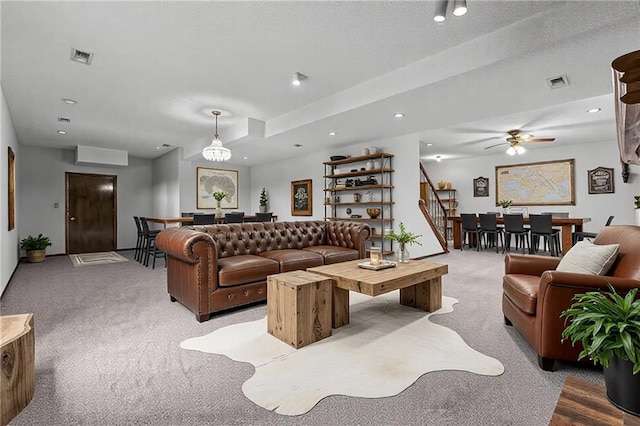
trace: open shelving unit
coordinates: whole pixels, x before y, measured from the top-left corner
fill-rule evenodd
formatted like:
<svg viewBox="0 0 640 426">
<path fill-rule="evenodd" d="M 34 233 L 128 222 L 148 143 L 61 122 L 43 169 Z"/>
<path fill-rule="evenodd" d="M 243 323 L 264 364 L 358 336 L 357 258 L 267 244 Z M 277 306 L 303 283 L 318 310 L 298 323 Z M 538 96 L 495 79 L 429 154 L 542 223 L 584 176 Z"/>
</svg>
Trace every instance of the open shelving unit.
<svg viewBox="0 0 640 426">
<path fill-rule="evenodd" d="M 372 234 L 367 246 L 381 247 L 384 255 L 393 255 L 393 242 L 384 238 L 386 230 L 393 227 L 393 189 L 392 176 L 394 171 L 392 167 L 393 154 L 382 152 L 373 154 L 351 157 L 341 160 L 324 162 L 325 220 L 341 220 L 368 223 L 372 230 Z M 366 212 L 367 208 L 380 208 L 380 214 L 375 218 L 370 217 Z"/>
</svg>

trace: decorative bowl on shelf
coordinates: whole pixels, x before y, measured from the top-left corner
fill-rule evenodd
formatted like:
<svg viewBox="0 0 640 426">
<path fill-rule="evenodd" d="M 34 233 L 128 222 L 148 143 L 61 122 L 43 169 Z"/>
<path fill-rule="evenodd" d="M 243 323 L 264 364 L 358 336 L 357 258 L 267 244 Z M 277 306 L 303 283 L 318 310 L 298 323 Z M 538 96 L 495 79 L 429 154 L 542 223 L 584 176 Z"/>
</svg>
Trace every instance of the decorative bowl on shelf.
<svg viewBox="0 0 640 426">
<path fill-rule="evenodd" d="M 333 161 L 338 161 L 347 159 L 348 157 L 344 155 L 333 155 L 335 156 L 330 156 L 330 160 Z"/>
<path fill-rule="evenodd" d="M 373 219 L 377 218 L 380 214 L 381 213 L 381 209 L 379 208 L 367 208 L 366 211 L 369 216 Z"/>
</svg>

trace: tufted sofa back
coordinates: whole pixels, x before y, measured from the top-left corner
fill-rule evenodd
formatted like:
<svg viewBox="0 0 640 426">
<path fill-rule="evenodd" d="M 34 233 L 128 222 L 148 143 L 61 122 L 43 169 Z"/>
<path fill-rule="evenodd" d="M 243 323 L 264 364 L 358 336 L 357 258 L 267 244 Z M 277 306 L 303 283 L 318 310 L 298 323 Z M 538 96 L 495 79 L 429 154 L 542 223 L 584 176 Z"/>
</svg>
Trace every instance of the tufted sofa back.
<svg viewBox="0 0 640 426">
<path fill-rule="evenodd" d="M 342 222 L 305 221 L 303 222 L 267 222 L 263 223 L 257 222 L 232 224 L 208 225 L 195 225 L 188 228 L 198 231 L 205 232 L 212 237 L 216 245 L 218 258 L 247 254 L 256 255 L 265 251 L 287 249 L 301 249 L 306 247 L 329 244 L 346 248 L 359 249 L 356 245 L 357 237 L 360 230 L 353 222 Z"/>
</svg>

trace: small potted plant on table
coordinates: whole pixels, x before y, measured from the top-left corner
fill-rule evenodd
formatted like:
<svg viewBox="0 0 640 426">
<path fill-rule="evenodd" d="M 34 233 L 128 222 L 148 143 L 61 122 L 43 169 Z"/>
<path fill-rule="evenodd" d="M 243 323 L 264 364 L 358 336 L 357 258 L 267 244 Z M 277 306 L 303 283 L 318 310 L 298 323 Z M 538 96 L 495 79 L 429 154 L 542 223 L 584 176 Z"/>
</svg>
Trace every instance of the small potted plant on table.
<svg viewBox="0 0 640 426">
<path fill-rule="evenodd" d="M 636 299 L 638 288 L 631 289 L 623 299 L 610 284 L 610 292 L 588 292 L 584 294 L 577 294 L 573 297 L 574 303 L 560 315 L 571 322 L 562 332 L 563 340 L 569 338 L 574 346 L 578 341 L 583 347 L 578 359 L 587 357 L 603 366 L 607 397 L 615 406 L 627 412 L 640 416 L 640 348 L 640 299 Z"/>
<path fill-rule="evenodd" d="M 30 235 L 21 241 L 20 248 L 26 251 L 28 262 L 33 263 L 39 263 L 44 261 L 46 256 L 46 247 L 51 246 L 52 244 L 49 238 L 40 234 L 36 237 Z"/>
<path fill-rule="evenodd" d="M 265 188 L 262 188 L 259 201 L 259 209 L 261 213 L 266 213 L 268 208 L 267 205 L 268 201 Z"/>
<path fill-rule="evenodd" d="M 215 217 L 219 218 L 223 217 L 223 214 L 221 208 L 221 201 L 226 197 L 226 193 L 225 192 L 217 191 L 219 192 L 214 192 L 212 195 L 213 197 L 216 201 L 216 206 Z"/>
<path fill-rule="evenodd" d="M 414 244 L 422 245 L 417 239 L 423 235 L 407 232 L 404 224 L 401 221 L 399 225 L 400 231 L 399 233 L 395 233 L 393 229 L 389 230 L 391 231 L 385 235 L 384 238 L 397 242 L 399 246 L 398 247 L 396 256 L 399 263 L 408 263 L 410 259 L 408 250 L 406 246 Z"/>
<path fill-rule="evenodd" d="M 497 203 L 503 208 L 503 213 L 508 213 L 508 210 L 511 204 L 512 204 L 512 200 L 508 200 L 504 199 L 506 200 L 501 200 Z"/>
</svg>

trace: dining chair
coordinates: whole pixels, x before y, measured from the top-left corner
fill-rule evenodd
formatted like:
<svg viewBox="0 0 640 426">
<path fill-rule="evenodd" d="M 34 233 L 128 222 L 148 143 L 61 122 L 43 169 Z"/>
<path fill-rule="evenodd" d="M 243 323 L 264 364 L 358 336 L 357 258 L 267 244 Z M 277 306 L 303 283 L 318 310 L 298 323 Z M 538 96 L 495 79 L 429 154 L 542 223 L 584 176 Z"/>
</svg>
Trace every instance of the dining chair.
<svg viewBox="0 0 640 426">
<path fill-rule="evenodd" d="M 225 223 L 243 223 L 244 221 L 244 212 L 233 212 L 229 213 L 225 213 Z"/>
<path fill-rule="evenodd" d="M 149 266 L 149 261 L 150 257 L 153 257 L 152 269 L 156 269 L 155 268 L 156 257 L 164 257 L 166 267 L 166 255 L 163 251 L 158 250 L 155 243 L 156 237 L 161 230 L 152 230 L 150 229 L 147 221 L 145 217 L 140 217 L 140 222 L 142 226 L 144 236 L 143 253 L 143 259 L 142 263 L 147 267 Z"/>
<path fill-rule="evenodd" d="M 552 214 L 533 214 L 529 216 L 531 235 L 531 244 L 532 252 L 537 253 L 539 246 L 539 240 L 541 236 L 544 240 L 544 245 L 545 251 L 548 243 L 548 245 L 551 256 L 559 256 L 561 252 L 560 243 L 560 230 L 553 228 L 552 223 Z"/>
<path fill-rule="evenodd" d="M 193 216 L 193 220 L 192 224 L 195 225 L 202 225 L 215 224 L 215 214 L 194 214 Z"/>
<path fill-rule="evenodd" d="M 481 233 L 481 240 L 483 236 L 485 240 L 485 248 L 489 248 L 489 243 L 491 240 L 491 246 L 495 245 L 496 253 L 498 253 L 499 241 L 501 241 L 504 248 L 504 228 L 497 225 L 497 218 L 496 214 L 490 213 L 484 214 L 480 212 L 479 217 Z"/>
<path fill-rule="evenodd" d="M 272 220 L 273 213 L 271 212 L 261 213 L 263 212 L 259 212 L 255 214 L 256 218 L 256 222 L 271 222 Z"/>
<path fill-rule="evenodd" d="M 144 236 L 144 232 L 140 220 L 139 216 L 133 216 L 136 225 L 137 231 L 137 237 L 136 244 L 134 252 L 134 260 L 141 262 L 142 254 L 143 250 Z"/>
<path fill-rule="evenodd" d="M 582 240 L 586 238 L 594 238 L 598 235 L 596 234 L 598 233 L 578 231 L 580 232 L 573 232 L 572 237 L 572 238 L 574 246 L 577 242 Z M 605 227 L 610 225 L 615 216 L 611 215 L 606 222 Z"/>
<path fill-rule="evenodd" d="M 525 254 L 525 244 L 531 254 L 531 245 L 529 235 L 530 229 L 524 226 L 523 214 L 504 214 L 504 225 L 505 241 L 503 247 L 503 254 L 506 250 L 510 250 L 511 236 L 513 235 L 516 241 L 515 248 L 518 249 L 519 242 L 522 245 L 522 254 Z"/>
<path fill-rule="evenodd" d="M 479 251 L 481 244 L 481 228 L 478 226 L 476 214 L 463 213 L 461 214 L 462 234 L 462 243 L 460 249 L 462 250 L 465 244 L 465 240 L 468 240 L 468 245 L 470 249 L 472 245 L 474 237 L 476 241 L 476 250 Z"/>
</svg>

